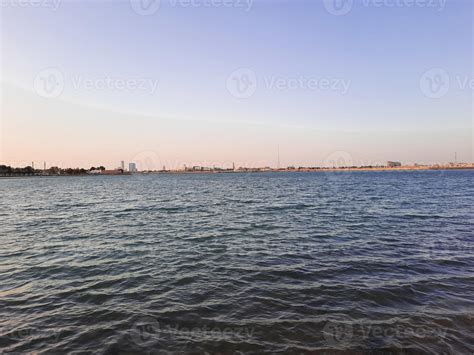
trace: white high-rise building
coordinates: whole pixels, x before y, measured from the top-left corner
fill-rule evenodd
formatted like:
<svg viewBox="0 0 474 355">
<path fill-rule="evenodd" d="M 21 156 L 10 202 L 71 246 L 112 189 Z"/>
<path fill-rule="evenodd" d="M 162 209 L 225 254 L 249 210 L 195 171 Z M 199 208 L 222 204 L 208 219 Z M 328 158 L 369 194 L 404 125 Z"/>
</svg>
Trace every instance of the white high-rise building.
<svg viewBox="0 0 474 355">
<path fill-rule="evenodd" d="M 121 161 L 121 168 L 124 172 L 125 168 L 125 165 L 124 161 Z"/>
<path fill-rule="evenodd" d="M 129 163 L 129 170 L 131 173 L 136 172 L 137 172 L 136 164 L 134 163 Z"/>
</svg>

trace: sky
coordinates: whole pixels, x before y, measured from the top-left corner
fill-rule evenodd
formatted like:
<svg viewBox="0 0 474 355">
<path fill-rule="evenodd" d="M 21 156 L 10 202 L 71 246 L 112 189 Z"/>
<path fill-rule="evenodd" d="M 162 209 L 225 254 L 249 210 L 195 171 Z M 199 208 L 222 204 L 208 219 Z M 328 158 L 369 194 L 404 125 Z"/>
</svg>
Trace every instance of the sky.
<svg viewBox="0 0 474 355">
<path fill-rule="evenodd" d="M 164 0 L 1 0 L 1 87 L 0 164 L 26 166 L 34 162 L 35 166 L 86 167 L 101 165 L 111 168 L 119 167 L 121 161 L 137 163 L 139 169 L 181 168 L 185 165 L 229 166 L 299 166 L 374 165 L 393 160 L 405 163 L 444 163 L 454 161 L 473 161 L 473 3 L 468 0 Z"/>
</svg>

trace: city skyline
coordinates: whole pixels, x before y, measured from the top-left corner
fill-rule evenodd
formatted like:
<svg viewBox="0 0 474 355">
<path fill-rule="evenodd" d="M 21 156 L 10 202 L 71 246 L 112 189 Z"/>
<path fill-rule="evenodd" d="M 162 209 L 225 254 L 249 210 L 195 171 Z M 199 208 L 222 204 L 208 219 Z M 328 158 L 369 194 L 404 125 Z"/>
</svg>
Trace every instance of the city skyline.
<svg viewBox="0 0 474 355">
<path fill-rule="evenodd" d="M 160 7 L 144 9 L 139 1 L 99 2 L 49 2 L 51 7 L 13 6 L 14 0 L 2 7 L 2 107 L 0 161 L 10 165 L 21 165 L 48 160 L 52 165 L 81 166 L 104 164 L 113 167 L 122 160 L 131 161 L 152 157 L 158 168 L 180 164 L 222 165 L 275 166 L 318 166 L 338 155 L 358 165 L 382 163 L 391 160 L 429 164 L 452 162 L 455 151 L 458 161 L 473 162 L 472 118 L 472 3 L 461 0 L 444 2 L 432 2 L 433 6 L 412 6 L 402 1 L 391 7 L 384 3 L 356 2 L 348 9 L 331 8 L 332 2 L 283 1 L 271 5 L 262 1 L 239 2 L 243 7 L 211 6 L 205 1 L 190 3 L 161 1 Z"/>
<path fill-rule="evenodd" d="M 134 172 L 195 171 L 221 171 L 270 170 L 274 171 L 283 170 L 287 171 L 298 170 L 333 169 L 339 169 L 343 170 L 352 168 L 356 169 L 375 168 L 399 168 L 409 169 L 428 168 L 432 169 L 447 168 L 472 168 L 474 163 L 458 161 L 456 151 L 454 154 L 454 160 L 447 163 L 438 162 L 428 163 L 391 161 L 381 162 L 368 162 L 356 163 L 347 152 L 336 152 L 325 160 L 321 166 L 317 164 L 304 166 L 291 164 L 284 166 L 280 166 L 279 155 L 279 150 L 276 165 L 252 165 L 240 162 L 228 162 L 222 165 L 206 161 L 200 162 L 196 164 L 192 163 L 188 163 L 153 160 L 154 157 L 150 155 L 143 156 L 145 160 L 138 162 L 130 162 L 120 161 L 120 166 L 105 166 L 101 164 L 96 166 L 66 166 L 59 164 L 50 164 L 46 161 L 43 161 L 41 167 L 34 162 L 17 166 L 11 166 L 0 163 L 0 166 L 21 169 L 30 168 L 37 171 L 45 171 L 52 168 L 57 169 L 74 169 L 95 171 L 102 169 L 112 171 Z M 160 162 L 164 164 L 159 166 Z M 124 166 L 128 163 L 128 167 Z"/>
</svg>

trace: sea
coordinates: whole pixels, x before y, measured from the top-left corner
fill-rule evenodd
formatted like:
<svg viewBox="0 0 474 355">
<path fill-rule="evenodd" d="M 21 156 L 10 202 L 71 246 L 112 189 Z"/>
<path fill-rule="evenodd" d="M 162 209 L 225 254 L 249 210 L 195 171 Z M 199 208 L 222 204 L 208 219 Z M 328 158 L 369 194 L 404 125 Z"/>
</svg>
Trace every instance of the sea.
<svg viewBox="0 0 474 355">
<path fill-rule="evenodd" d="M 474 353 L 474 171 L 436 171 L 322 172 L 296 173 L 142 174 L 126 176 L 38 177 L 0 179 L 0 353 L 25 354 L 211 354 L 404 353 Z"/>
</svg>

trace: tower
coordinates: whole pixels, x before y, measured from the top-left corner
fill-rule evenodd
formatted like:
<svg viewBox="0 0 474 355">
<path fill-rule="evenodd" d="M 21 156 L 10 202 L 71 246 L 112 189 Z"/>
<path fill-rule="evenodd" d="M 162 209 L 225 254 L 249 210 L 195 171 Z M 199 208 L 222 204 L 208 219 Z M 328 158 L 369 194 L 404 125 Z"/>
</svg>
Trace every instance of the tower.
<svg viewBox="0 0 474 355">
<path fill-rule="evenodd" d="M 280 169 L 280 154 L 279 145 L 277 145 L 277 169 Z"/>
</svg>

